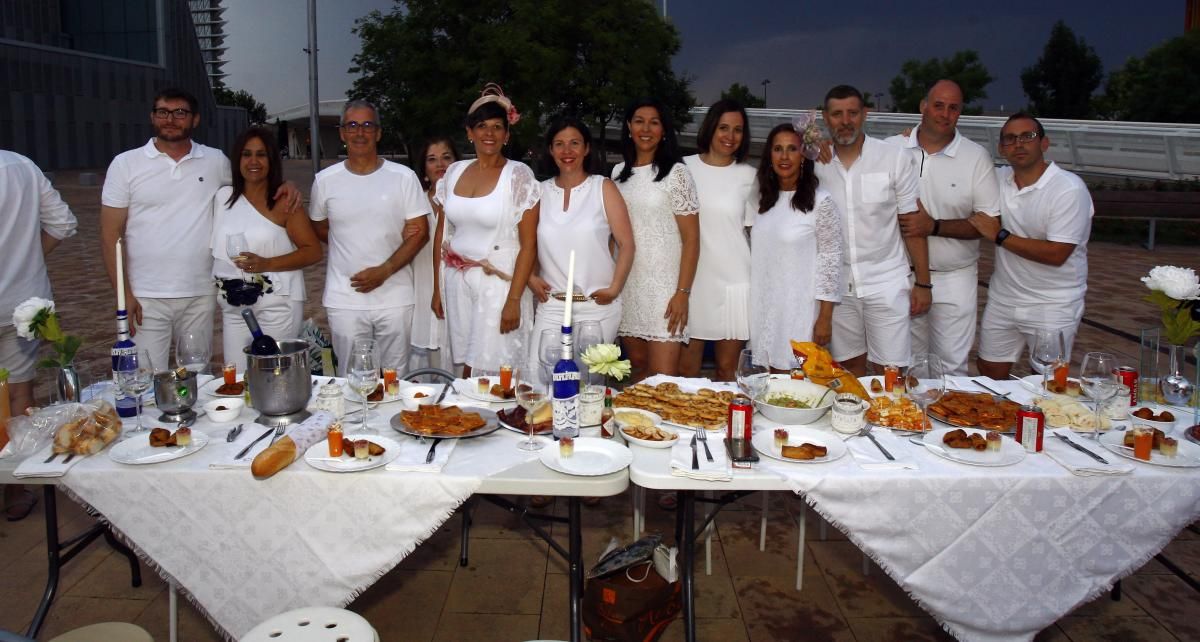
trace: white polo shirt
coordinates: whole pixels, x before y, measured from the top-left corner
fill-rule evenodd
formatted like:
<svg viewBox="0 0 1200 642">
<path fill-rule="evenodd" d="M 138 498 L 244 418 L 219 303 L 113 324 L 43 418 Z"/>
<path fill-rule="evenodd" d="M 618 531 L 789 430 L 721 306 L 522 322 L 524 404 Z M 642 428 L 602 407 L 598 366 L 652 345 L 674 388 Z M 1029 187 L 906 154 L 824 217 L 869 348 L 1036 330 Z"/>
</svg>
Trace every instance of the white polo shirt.
<svg viewBox="0 0 1200 642">
<path fill-rule="evenodd" d="M 1057 305 L 1081 305 L 1087 288 L 1087 246 L 1094 209 L 1090 194 L 1084 182 L 1076 175 L 1061 169 L 1051 162 L 1037 182 L 1022 189 L 1017 189 L 1010 166 L 999 168 L 996 173 L 1001 193 L 1001 213 L 1004 228 L 1021 237 L 1075 244 L 1075 248 L 1063 265 L 1055 267 L 1023 258 L 1000 247 L 996 252 L 994 272 L 989 287 L 989 299 L 1016 306 Z"/>
<path fill-rule="evenodd" d="M 0 327 L 13 326 L 12 315 L 15 308 L 30 297 L 51 298 L 51 290 L 41 246 L 41 233 L 44 232 L 56 239 L 61 240 L 76 234 L 77 219 L 41 170 L 28 158 L 8 150 L 0 150 Z"/>
<path fill-rule="evenodd" d="M 996 217 L 1000 210 L 999 188 L 996 182 L 994 164 L 990 155 L 982 146 L 956 132 L 952 141 L 937 153 L 929 154 L 919 144 L 915 127 L 908 137 L 897 135 L 886 140 L 908 150 L 918 170 L 921 202 L 932 218 L 941 220 L 964 219 L 977 211 Z M 928 241 L 931 271 L 950 271 L 977 265 L 979 257 L 979 239 L 971 240 L 929 236 Z"/>
<path fill-rule="evenodd" d="M 191 150 L 177 162 L 157 149 L 152 138 L 142 147 L 121 153 L 113 159 L 106 174 L 101 197 L 103 206 L 128 209 L 125 231 L 126 269 L 133 293 L 136 297 L 173 298 L 209 295 L 215 292 L 211 274 L 212 260 L 209 248 L 212 226 L 213 197 L 219 188 L 232 182 L 230 164 L 226 156 L 219 150 L 191 141 Z"/>
<path fill-rule="evenodd" d="M 362 270 L 382 264 L 403 244 L 403 229 L 407 220 L 428 215 L 432 210 L 414 172 L 406 166 L 385 160 L 378 169 L 367 175 L 355 174 L 347 169 L 344 162 L 328 167 L 317 174 L 312 185 L 309 214 L 313 221 L 329 221 L 327 273 L 323 304 L 331 308 L 369 310 L 414 304 L 412 265 L 404 266 L 373 291 L 366 293 L 356 292 L 349 282 L 352 276 Z"/>
<path fill-rule="evenodd" d="M 842 216 L 846 248 L 843 256 L 849 294 L 864 297 L 895 289 L 908 289 L 909 261 L 901 236 L 898 220 L 899 213 L 915 211 L 918 192 L 918 176 L 910 155 L 895 145 L 864 135 L 864 143 L 859 157 L 848 170 L 835 155 L 829 164 L 816 163 L 816 172 L 821 186 L 830 192 Z"/>
</svg>

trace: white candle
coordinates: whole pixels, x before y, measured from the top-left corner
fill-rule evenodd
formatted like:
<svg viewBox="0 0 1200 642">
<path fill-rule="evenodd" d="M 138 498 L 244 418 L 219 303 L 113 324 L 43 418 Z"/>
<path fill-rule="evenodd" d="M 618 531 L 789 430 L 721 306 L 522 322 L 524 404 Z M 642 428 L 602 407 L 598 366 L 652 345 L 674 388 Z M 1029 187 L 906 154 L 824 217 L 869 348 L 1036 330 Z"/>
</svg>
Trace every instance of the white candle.
<svg viewBox="0 0 1200 642">
<path fill-rule="evenodd" d="M 574 292 L 573 288 L 574 284 L 575 256 L 574 249 L 569 254 L 568 278 L 566 290 L 565 308 L 563 320 L 563 327 L 571 327 L 571 315 Z"/>
<path fill-rule="evenodd" d="M 124 287 L 123 246 L 122 239 L 116 240 L 116 278 L 117 300 L 117 309 L 120 311 L 125 311 L 126 307 Z"/>
</svg>

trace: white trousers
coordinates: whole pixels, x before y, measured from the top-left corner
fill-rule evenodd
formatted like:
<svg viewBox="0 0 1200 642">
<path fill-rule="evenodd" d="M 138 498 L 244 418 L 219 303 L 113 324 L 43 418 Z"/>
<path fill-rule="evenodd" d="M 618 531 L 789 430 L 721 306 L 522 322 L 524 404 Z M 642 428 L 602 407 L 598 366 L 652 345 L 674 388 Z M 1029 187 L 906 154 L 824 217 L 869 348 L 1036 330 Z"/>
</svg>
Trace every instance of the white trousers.
<svg viewBox="0 0 1200 642">
<path fill-rule="evenodd" d="M 537 304 L 533 331 L 530 338 L 529 358 L 525 366 L 530 374 L 539 373 L 539 381 L 544 381 L 543 367 L 539 359 L 541 334 L 545 330 L 555 330 L 556 346 L 560 340 L 561 326 L 565 310 L 565 302 L 551 297 L 547 302 Z M 608 305 L 601 305 L 593 301 L 574 302 L 572 306 L 572 322 L 576 329 L 581 321 L 599 321 L 604 343 L 615 343 L 623 309 L 620 297 Z M 582 355 L 576 349 L 575 357 L 578 358 Z"/>
<path fill-rule="evenodd" d="M 368 310 L 326 308 L 332 336 L 332 343 L 338 361 L 337 376 L 345 376 L 347 361 L 352 350 L 354 340 L 358 338 L 374 338 L 377 343 L 376 357 L 380 367 L 390 367 L 402 372 L 406 369 L 409 357 L 411 322 L 415 305 L 408 305 Z"/>
<path fill-rule="evenodd" d="M 929 312 L 910 319 L 912 353 L 932 353 L 938 356 L 947 375 L 964 376 L 968 374 L 968 355 L 974 341 L 976 330 L 978 291 L 977 265 L 973 265 L 958 270 L 931 272 L 932 302 Z"/>
<path fill-rule="evenodd" d="M 289 297 L 267 293 L 262 295 L 256 303 L 250 307 L 253 311 L 263 333 L 279 341 L 299 338 L 303 320 L 303 301 L 296 301 Z M 239 372 L 246 370 L 246 358 L 243 350 L 252 340 L 251 334 L 241 314 L 245 306 L 231 306 L 222 298 L 218 296 L 218 305 L 221 310 L 223 330 L 223 345 L 224 363 L 236 364 Z"/>
<path fill-rule="evenodd" d="M 1021 306 L 989 296 L 980 325 L 980 337 L 979 356 L 984 360 L 1001 363 L 1016 363 L 1021 357 L 1027 345 L 1031 347 L 1038 329 L 1062 331 L 1068 358 L 1084 311 L 1084 300 L 1080 300 L 1054 305 Z"/>
<path fill-rule="evenodd" d="M 859 298 L 855 293 L 844 294 L 841 302 L 834 307 L 830 348 L 831 355 L 834 360 L 843 361 L 866 353 L 871 362 L 883 365 L 907 366 L 910 362 L 911 349 L 910 316 L 910 289 L 898 288 Z"/>
<path fill-rule="evenodd" d="M 186 332 L 194 333 L 211 346 L 213 332 L 216 293 L 193 297 L 169 298 L 138 298 L 142 311 L 142 323 L 136 326 L 136 333 L 132 340 L 137 344 L 139 361 L 148 359 L 155 370 L 164 370 L 172 366 L 169 359 L 175 337 Z"/>
</svg>

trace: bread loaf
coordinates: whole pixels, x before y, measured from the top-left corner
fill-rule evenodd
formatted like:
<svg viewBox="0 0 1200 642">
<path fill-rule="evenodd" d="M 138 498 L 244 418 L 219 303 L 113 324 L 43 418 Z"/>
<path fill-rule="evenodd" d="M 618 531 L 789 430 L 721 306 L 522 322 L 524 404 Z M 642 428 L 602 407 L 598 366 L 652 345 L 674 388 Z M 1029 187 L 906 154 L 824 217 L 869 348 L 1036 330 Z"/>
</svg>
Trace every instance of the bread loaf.
<svg viewBox="0 0 1200 642">
<path fill-rule="evenodd" d="M 251 465 L 251 471 L 255 478 L 267 478 L 284 469 L 301 456 L 310 446 L 326 439 L 328 428 L 336 419 L 330 412 L 319 411 L 314 413 L 302 423 L 288 428 L 286 434 L 256 456 Z"/>
</svg>

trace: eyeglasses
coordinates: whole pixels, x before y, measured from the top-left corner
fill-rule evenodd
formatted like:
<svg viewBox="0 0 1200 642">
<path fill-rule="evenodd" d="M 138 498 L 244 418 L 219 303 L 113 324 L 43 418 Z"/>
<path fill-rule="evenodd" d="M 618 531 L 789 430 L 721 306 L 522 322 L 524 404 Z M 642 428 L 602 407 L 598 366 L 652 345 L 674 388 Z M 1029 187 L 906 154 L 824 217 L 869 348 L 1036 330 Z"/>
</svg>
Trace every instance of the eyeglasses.
<svg viewBox="0 0 1200 642">
<path fill-rule="evenodd" d="M 357 132 L 360 128 L 365 132 L 373 132 L 379 125 L 373 121 L 365 121 L 361 122 L 353 121 L 349 121 L 342 124 L 341 128 L 345 129 L 351 132 Z"/>
<path fill-rule="evenodd" d="M 999 141 L 1000 145 L 1005 146 L 1010 146 L 1019 143 L 1027 143 L 1032 142 L 1038 139 L 1039 135 L 1038 131 L 1027 131 L 1019 134 L 1005 134 L 1000 136 Z"/>
<path fill-rule="evenodd" d="M 169 118 L 172 118 L 176 120 L 184 120 L 194 113 L 189 110 L 181 108 L 170 110 L 163 108 L 157 108 L 152 110 L 152 116 L 160 120 L 165 120 Z"/>
</svg>

